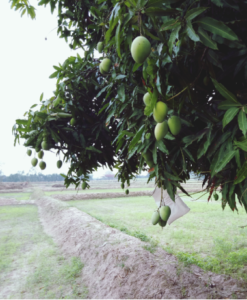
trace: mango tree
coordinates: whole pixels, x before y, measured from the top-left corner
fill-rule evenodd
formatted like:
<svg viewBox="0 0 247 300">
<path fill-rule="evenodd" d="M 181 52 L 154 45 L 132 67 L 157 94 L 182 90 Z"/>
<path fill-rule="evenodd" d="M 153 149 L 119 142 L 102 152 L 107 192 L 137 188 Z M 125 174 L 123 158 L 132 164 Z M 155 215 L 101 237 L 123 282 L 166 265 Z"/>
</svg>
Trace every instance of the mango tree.
<svg viewBox="0 0 247 300">
<path fill-rule="evenodd" d="M 41 0 L 37 5 L 44 6 L 49 5 L 52 12 L 57 8 L 58 20 L 57 34 L 66 40 L 71 49 L 84 49 L 85 57 L 77 55 L 69 57 L 64 63 L 54 67 L 55 71 L 49 78 L 57 78 L 56 90 L 49 99 L 40 98 L 41 106 L 38 110 L 35 103 L 25 115 L 25 119 L 17 119 L 13 129 L 16 143 L 20 138 L 25 139 L 25 146 L 36 151 L 52 149 L 64 155 L 64 161 L 70 161 L 69 173 L 64 175 L 66 186 L 83 184 L 83 188 L 89 187 L 89 174 L 101 166 L 118 169 L 117 180 L 128 184 L 141 170 L 149 170 L 149 180 L 154 179 L 157 185 L 165 189 L 173 200 L 178 188 L 186 193 L 181 184 L 189 180 L 191 171 L 204 177 L 203 187 L 210 192 L 209 200 L 216 189 L 220 189 L 223 209 L 227 203 L 233 211 L 237 201 L 247 209 L 247 121 L 246 117 L 247 109 L 247 0 L 94 0 Z M 12 6 L 34 17 L 35 11 L 28 1 L 11 0 Z M 95 48 L 99 51 L 100 57 L 95 59 Z M 37 165 L 36 159 L 32 164 Z"/>
</svg>

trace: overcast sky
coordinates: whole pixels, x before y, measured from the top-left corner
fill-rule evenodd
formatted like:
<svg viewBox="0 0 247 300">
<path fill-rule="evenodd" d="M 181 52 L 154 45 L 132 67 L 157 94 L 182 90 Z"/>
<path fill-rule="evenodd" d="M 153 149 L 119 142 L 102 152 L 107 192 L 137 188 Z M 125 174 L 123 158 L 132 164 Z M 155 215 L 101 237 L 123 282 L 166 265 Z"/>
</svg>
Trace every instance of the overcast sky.
<svg viewBox="0 0 247 300">
<path fill-rule="evenodd" d="M 34 104 L 39 102 L 40 95 L 44 92 L 44 99 L 49 99 L 52 95 L 52 91 L 55 90 L 56 79 L 49 79 L 50 74 L 54 73 L 53 65 L 62 64 L 68 57 L 77 53 L 83 56 L 83 50 L 72 51 L 63 39 L 59 39 L 56 32 L 57 22 L 56 12 L 52 15 L 49 7 L 38 7 L 36 3 L 36 19 L 33 20 L 25 14 L 21 19 L 19 12 L 11 9 L 8 0 L 0 0 L 0 6 L 1 16 L 0 20 L 1 36 L 1 71 L 0 75 L 1 97 L 1 114 L 0 123 L 1 137 L 0 160 L 0 170 L 6 175 L 12 174 L 21 171 L 28 173 L 31 169 L 31 157 L 26 155 L 27 148 L 23 146 L 24 140 L 21 141 L 20 145 L 13 146 L 14 138 L 12 134 L 12 128 L 17 118 L 23 118 L 24 113 Z M 41 172 L 44 174 L 61 173 L 67 173 L 68 166 L 64 165 L 59 171 L 56 167 L 56 162 L 58 159 L 55 154 L 45 151 L 44 160 L 47 165 L 46 169 Z M 106 170 L 100 170 L 94 176 L 101 177 Z M 40 168 L 36 166 L 35 171 L 40 172 Z"/>
</svg>

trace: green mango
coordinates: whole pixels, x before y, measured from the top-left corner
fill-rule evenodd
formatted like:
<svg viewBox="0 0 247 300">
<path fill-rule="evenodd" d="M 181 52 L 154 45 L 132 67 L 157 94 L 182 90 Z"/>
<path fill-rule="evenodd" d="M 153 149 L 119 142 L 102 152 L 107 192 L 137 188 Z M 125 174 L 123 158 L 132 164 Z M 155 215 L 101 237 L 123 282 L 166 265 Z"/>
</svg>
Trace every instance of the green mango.
<svg viewBox="0 0 247 300">
<path fill-rule="evenodd" d="M 104 43 L 102 42 L 98 42 L 97 46 L 97 50 L 99 53 L 103 53 L 102 52 L 104 48 Z"/>
<path fill-rule="evenodd" d="M 168 111 L 168 107 L 164 102 L 158 101 L 160 102 L 157 102 L 153 110 L 153 116 L 154 120 L 158 123 L 162 123 L 164 121 Z"/>
<path fill-rule="evenodd" d="M 151 135 L 151 133 L 146 133 L 145 137 L 146 139 L 150 139 Z"/>
<path fill-rule="evenodd" d="M 161 227 L 165 227 L 167 223 L 168 222 L 161 220 L 163 219 L 159 219 L 159 224 Z"/>
<path fill-rule="evenodd" d="M 76 121 L 73 117 L 70 121 L 71 126 L 74 126 L 76 122 Z"/>
<path fill-rule="evenodd" d="M 153 214 L 152 219 L 153 220 L 151 220 L 153 225 L 154 225 L 158 224 L 160 219 L 159 212 L 157 211 L 156 210 Z"/>
<path fill-rule="evenodd" d="M 160 217 L 162 220 L 166 222 L 169 218 L 171 213 L 171 210 L 169 206 L 162 206 L 159 211 Z"/>
<path fill-rule="evenodd" d="M 49 144 L 45 141 L 44 140 L 41 144 L 42 149 L 45 150 L 49 150 L 50 148 Z"/>
<path fill-rule="evenodd" d="M 101 65 L 101 68 L 103 72 L 109 72 L 110 69 L 112 65 L 112 61 L 108 58 L 104 58 L 106 59 L 103 59 L 100 65 Z"/>
<path fill-rule="evenodd" d="M 36 166 L 38 162 L 37 158 L 33 158 L 31 161 L 32 166 L 35 167 Z"/>
<path fill-rule="evenodd" d="M 59 168 L 59 170 L 62 166 L 62 162 L 63 161 L 59 160 L 57 162 L 57 168 Z"/>
<path fill-rule="evenodd" d="M 43 152 L 42 150 L 38 152 L 38 158 L 41 159 L 42 159 L 44 155 L 44 150 Z"/>
<path fill-rule="evenodd" d="M 43 170 L 46 168 L 46 163 L 43 161 L 42 160 L 39 164 L 40 169 Z"/>
<path fill-rule="evenodd" d="M 126 188 L 125 194 L 128 195 L 129 194 L 129 190 L 127 189 Z"/>
<path fill-rule="evenodd" d="M 168 123 L 169 128 L 172 134 L 175 135 L 179 134 L 179 133 L 181 130 L 181 121 L 179 117 L 177 116 L 171 116 L 173 117 L 169 118 Z"/>
<path fill-rule="evenodd" d="M 218 194 L 216 192 L 214 195 L 214 199 L 217 201 L 219 198 Z"/>
<path fill-rule="evenodd" d="M 150 55 L 151 51 L 151 45 L 148 39 L 143 36 L 137 36 L 133 41 L 131 45 L 131 53 L 132 57 L 136 63 L 142 64 L 147 58 Z"/>
<path fill-rule="evenodd" d="M 151 95 L 147 92 L 143 97 L 143 101 L 146 106 L 149 106 L 151 103 Z"/>
<path fill-rule="evenodd" d="M 161 123 L 157 123 L 155 128 L 154 133 L 156 140 L 159 141 L 163 139 L 167 133 L 168 131 L 168 126 L 166 121 L 165 121 Z"/>
<path fill-rule="evenodd" d="M 27 155 L 30 156 L 31 156 L 32 152 L 32 150 L 28 149 L 27 151 Z"/>
</svg>

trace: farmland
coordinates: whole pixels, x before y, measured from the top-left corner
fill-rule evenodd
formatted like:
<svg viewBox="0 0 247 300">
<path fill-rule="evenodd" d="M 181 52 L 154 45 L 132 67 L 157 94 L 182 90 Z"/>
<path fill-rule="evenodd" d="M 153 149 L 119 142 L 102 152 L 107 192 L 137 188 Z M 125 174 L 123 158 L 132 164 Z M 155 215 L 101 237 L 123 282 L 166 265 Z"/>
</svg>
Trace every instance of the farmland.
<svg viewBox="0 0 247 300">
<path fill-rule="evenodd" d="M 153 226 L 150 221 L 152 214 L 156 207 L 152 194 L 153 188 L 152 181 L 147 187 L 142 180 L 130 184 L 130 194 L 126 197 L 123 190 L 119 189 L 119 182 L 92 182 L 91 189 L 84 191 L 71 189 L 67 190 L 57 187 L 52 187 L 55 183 L 50 184 L 30 185 L 21 191 L 7 190 L 1 190 L 0 201 L 4 199 L 8 200 L 16 199 L 20 205 L 10 205 L 0 206 L 1 235 L 0 251 L 1 255 L 0 266 L 0 277 L 3 287 L 0 295 L 4 298 L 83 298 L 92 297 L 93 292 L 84 270 L 87 265 L 86 253 L 90 250 L 93 258 L 92 248 L 99 260 L 96 243 L 88 247 L 83 246 L 79 256 L 73 251 L 68 255 L 61 243 L 61 238 L 57 238 L 51 234 L 49 222 L 53 217 L 48 216 L 48 209 L 44 218 L 40 204 L 43 197 L 51 197 L 57 194 L 71 197 L 75 194 L 82 195 L 91 193 L 91 199 L 71 201 L 67 201 L 65 207 L 62 200 L 56 202 L 61 204 L 65 211 L 72 209 L 94 218 L 92 219 L 98 221 L 97 230 L 102 230 L 102 240 L 106 229 L 111 228 L 118 234 L 115 238 L 107 234 L 102 242 L 106 253 L 122 245 L 120 236 L 124 233 L 123 246 L 133 236 L 138 243 L 134 247 L 132 239 L 132 249 L 139 245 L 144 254 L 149 253 L 150 257 L 156 256 L 163 251 L 176 259 L 181 275 L 188 269 L 192 269 L 196 266 L 207 272 L 229 276 L 244 286 L 247 281 L 247 227 L 240 228 L 246 224 L 246 214 L 241 206 L 238 206 L 238 212 L 232 212 L 227 206 L 223 212 L 219 201 L 207 200 L 208 194 L 198 193 L 190 198 L 181 193 L 180 196 L 190 208 L 190 212 L 162 230 L 159 226 Z M 186 186 L 187 190 L 194 191 L 200 189 L 200 181 L 191 181 Z M 132 197 L 131 193 L 136 193 L 146 191 L 151 195 Z M 97 195 L 107 193 L 113 197 L 102 199 L 97 199 Z M 233 297 L 243 297 L 244 294 L 232 291 Z M 114 193 L 123 193 L 122 197 L 114 198 Z M 40 195 L 36 201 L 34 190 L 39 191 Z M 89 230 L 91 225 L 85 221 L 85 230 Z M 126 262 L 115 265 L 114 269 L 122 265 L 125 269 Z M 110 237 L 112 246 L 104 246 Z M 31 199 L 35 203 L 39 206 L 27 204 Z M 240 286 L 237 291 L 244 291 Z"/>
</svg>

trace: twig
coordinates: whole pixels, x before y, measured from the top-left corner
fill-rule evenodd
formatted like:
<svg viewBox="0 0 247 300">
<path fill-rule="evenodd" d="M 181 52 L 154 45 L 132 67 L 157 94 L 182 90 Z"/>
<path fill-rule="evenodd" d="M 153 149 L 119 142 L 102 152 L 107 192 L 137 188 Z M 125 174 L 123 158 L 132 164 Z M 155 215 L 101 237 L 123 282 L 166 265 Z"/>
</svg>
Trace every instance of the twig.
<svg viewBox="0 0 247 300">
<path fill-rule="evenodd" d="M 195 83 L 198 79 L 200 76 L 203 69 L 202 67 L 198 75 L 192 83 L 177 94 L 173 96 L 167 100 L 165 101 L 169 101 L 178 96 L 183 92 L 189 88 L 189 87 L 193 87 Z M 203 59 L 205 55 L 207 50 L 208 50 L 208 48 L 207 46 L 204 50 L 203 55 L 202 53 L 201 62 L 202 60 Z"/>
<path fill-rule="evenodd" d="M 169 101 L 178 96 L 188 88 L 188 86 L 185 88 L 177 94 L 166 100 L 167 101 Z"/>
</svg>

